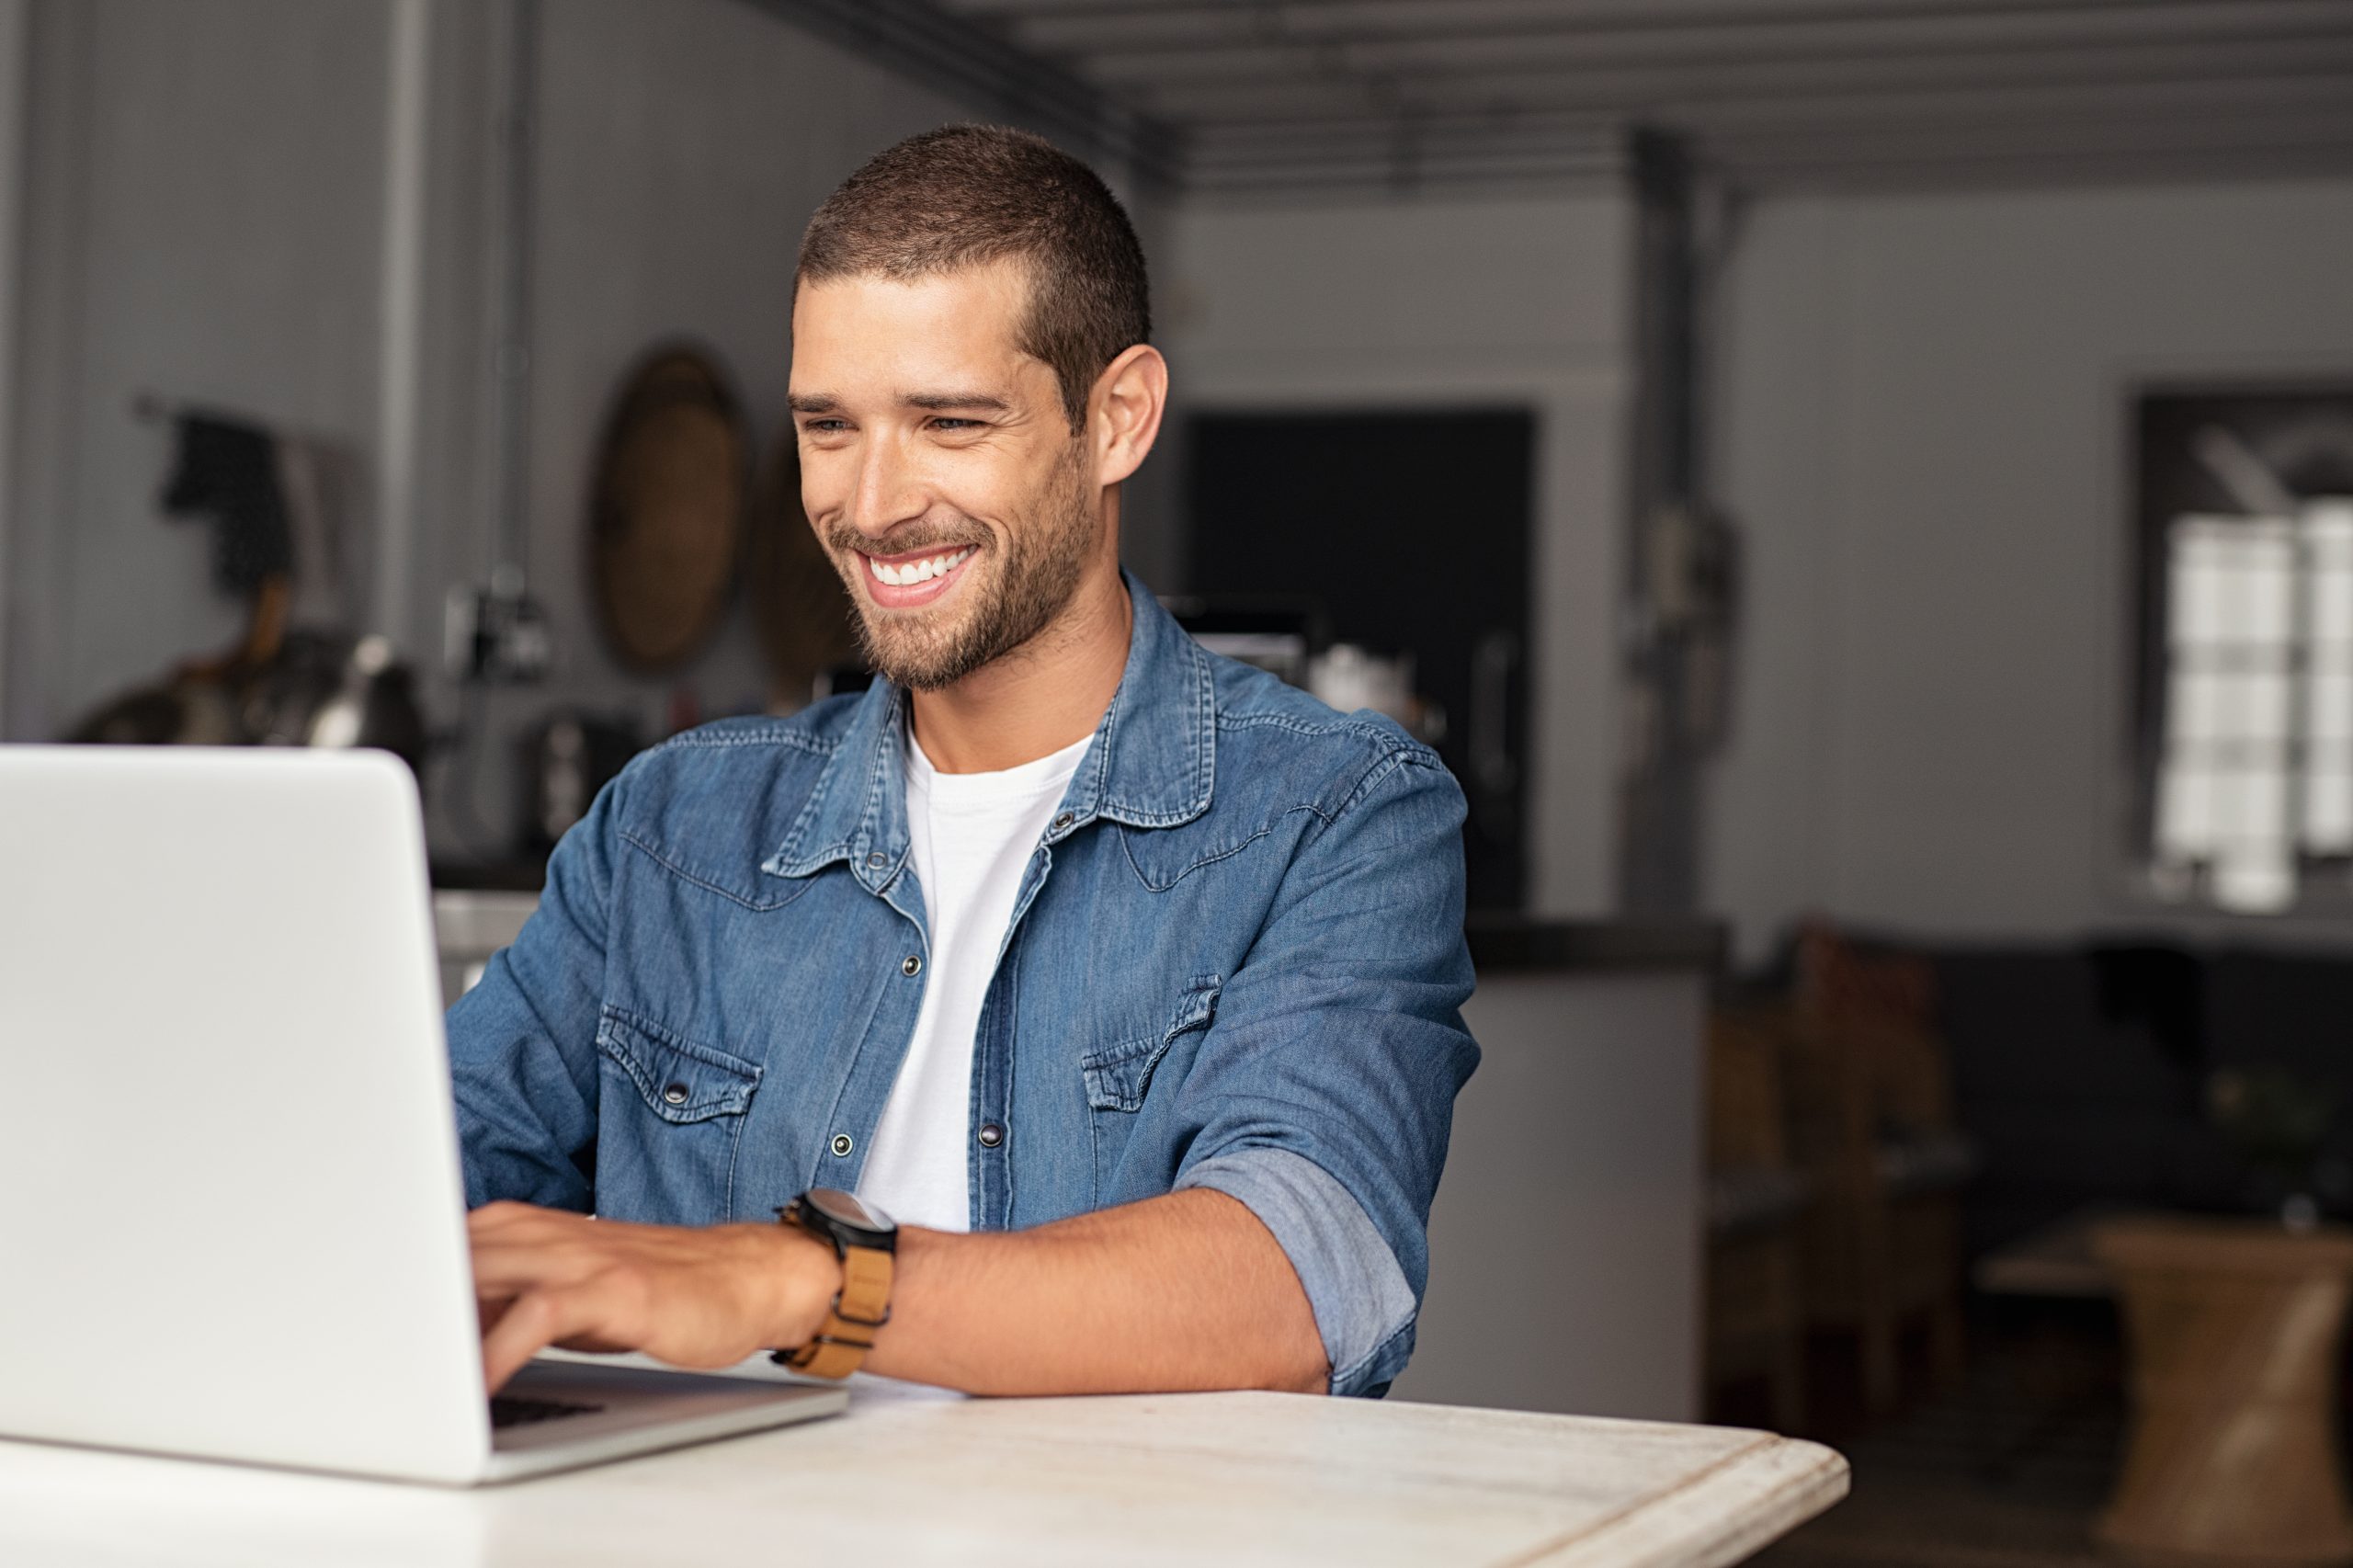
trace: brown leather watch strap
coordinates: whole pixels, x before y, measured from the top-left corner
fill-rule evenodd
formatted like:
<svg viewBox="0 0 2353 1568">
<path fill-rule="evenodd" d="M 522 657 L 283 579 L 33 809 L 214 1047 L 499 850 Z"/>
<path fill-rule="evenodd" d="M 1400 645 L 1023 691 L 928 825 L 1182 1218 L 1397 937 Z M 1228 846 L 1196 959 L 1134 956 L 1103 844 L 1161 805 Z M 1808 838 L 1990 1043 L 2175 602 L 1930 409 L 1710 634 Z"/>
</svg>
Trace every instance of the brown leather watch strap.
<svg viewBox="0 0 2353 1568">
<path fill-rule="evenodd" d="M 890 1251 L 849 1245 L 842 1250 L 843 1284 L 823 1325 L 810 1342 L 784 1354 L 783 1360 L 793 1369 L 819 1378 L 842 1379 L 858 1369 L 871 1348 L 875 1333 L 887 1322 L 894 1260 Z"/>
</svg>

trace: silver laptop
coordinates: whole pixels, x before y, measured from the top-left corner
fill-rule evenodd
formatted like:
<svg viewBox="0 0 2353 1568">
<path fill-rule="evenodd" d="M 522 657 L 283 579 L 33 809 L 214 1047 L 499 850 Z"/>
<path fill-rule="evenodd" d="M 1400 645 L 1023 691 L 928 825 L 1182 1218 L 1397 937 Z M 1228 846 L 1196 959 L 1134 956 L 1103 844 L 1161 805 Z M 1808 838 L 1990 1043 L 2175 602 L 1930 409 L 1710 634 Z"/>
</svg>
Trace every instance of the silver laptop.
<svg viewBox="0 0 2353 1568">
<path fill-rule="evenodd" d="M 418 799 L 408 771 L 384 754 L 0 745 L 0 1436 L 461 1484 L 501 1481 L 829 1415 L 847 1403 L 841 1388 L 541 1358 L 491 1401 L 483 1383 Z"/>
</svg>

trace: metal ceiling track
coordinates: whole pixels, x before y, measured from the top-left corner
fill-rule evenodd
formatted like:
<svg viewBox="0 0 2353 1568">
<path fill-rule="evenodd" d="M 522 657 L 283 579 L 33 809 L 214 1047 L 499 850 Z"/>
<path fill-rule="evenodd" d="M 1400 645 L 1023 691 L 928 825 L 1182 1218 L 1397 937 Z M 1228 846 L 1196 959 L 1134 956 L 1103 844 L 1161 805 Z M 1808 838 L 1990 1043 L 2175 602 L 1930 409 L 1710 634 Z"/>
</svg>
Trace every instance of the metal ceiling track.
<svg viewBox="0 0 2353 1568">
<path fill-rule="evenodd" d="M 1769 34 L 1834 42 L 1842 37 L 1934 36 L 1940 31 L 2004 31 L 2021 36 L 2265 29 L 2282 17 L 2319 17 L 2342 8 L 2336 0 L 1834 0 L 1828 3 L 1679 5 L 1667 0 L 1600 6 L 1563 0 L 1131 0 L 1113 4 L 1011 0 L 939 0 L 942 10 L 1001 30 L 1035 52 L 1069 60 L 1097 51 L 1182 51 L 1221 44 L 1335 41 L 1352 44 L 1404 43 L 1482 37 L 1572 37 L 1601 42 Z"/>
<path fill-rule="evenodd" d="M 2234 10 L 2259 0 L 1782 0 L 1770 4 L 1749 0 L 944 0 L 945 7 L 968 17 L 1029 21 L 1106 22 L 1125 27 L 1171 18 L 1230 17 L 1257 13 L 1302 17 L 1370 17 L 1514 11 L 1562 19 L 1561 25 L 1583 30 L 1648 30 L 1669 26 L 1709 28 L 1760 21 L 1826 22 L 1907 17 L 2063 15 L 2075 13 L 2179 9 Z"/>
<path fill-rule="evenodd" d="M 748 0 L 1059 138 L 1176 188 L 1228 195 L 1622 184 L 1630 127 L 1679 134 L 1695 166 L 1744 189 L 1893 188 L 2353 172 L 2353 0 Z"/>
</svg>

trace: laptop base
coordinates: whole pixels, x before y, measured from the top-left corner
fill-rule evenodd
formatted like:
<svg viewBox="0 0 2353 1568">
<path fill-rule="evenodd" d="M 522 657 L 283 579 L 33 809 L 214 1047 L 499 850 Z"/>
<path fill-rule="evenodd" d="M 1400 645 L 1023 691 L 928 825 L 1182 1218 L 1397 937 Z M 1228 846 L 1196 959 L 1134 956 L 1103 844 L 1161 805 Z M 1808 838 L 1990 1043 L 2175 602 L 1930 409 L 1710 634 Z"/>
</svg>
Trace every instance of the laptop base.
<svg viewBox="0 0 2353 1568">
<path fill-rule="evenodd" d="M 502 1390 L 500 1397 L 594 1408 L 583 1414 L 559 1415 L 495 1430 L 493 1453 L 482 1480 L 492 1484 L 676 1448 L 837 1414 L 847 1408 L 847 1391 L 840 1386 L 816 1386 L 568 1360 L 532 1361 Z"/>
</svg>

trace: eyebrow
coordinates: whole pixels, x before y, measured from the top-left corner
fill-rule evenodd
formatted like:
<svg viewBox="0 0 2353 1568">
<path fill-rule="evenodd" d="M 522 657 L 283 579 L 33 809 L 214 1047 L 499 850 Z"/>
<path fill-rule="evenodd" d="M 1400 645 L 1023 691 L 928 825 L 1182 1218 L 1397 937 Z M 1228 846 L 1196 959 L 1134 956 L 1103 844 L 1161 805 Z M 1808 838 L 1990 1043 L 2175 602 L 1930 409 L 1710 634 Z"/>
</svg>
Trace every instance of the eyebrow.
<svg viewBox="0 0 2353 1568">
<path fill-rule="evenodd" d="M 907 406 L 936 411 L 949 409 L 982 410 L 999 413 L 1012 413 L 1012 405 L 1005 399 L 981 392 L 953 392 L 938 393 L 918 393 L 903 395 L 901 402 Z"/>
<path fill-rule="evenodd" d="M 1004 413 L 1013 413 L 1013 405 L 1004 398 L 981 391 L 902 394 L 899 402 L 904 406 L 933 411 L 950 410 L 972 410 Z M 794 393 L 788 397 L 789 409 L 797 414 L 824 415 L 840 412 L 842 403 L 833 393 Z"/>
</svg>

